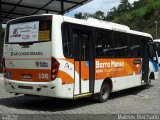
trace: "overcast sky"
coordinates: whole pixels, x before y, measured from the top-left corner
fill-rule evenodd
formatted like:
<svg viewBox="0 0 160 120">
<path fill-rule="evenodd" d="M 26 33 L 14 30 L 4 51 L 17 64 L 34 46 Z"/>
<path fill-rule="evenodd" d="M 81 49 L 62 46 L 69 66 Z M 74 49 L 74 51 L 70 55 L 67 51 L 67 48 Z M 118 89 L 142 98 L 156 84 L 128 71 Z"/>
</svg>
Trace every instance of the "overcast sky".
<svg viewBox="0 0 160 120">
<path fill-rule="evenodd" d="M 73 17 L 75 13 L 84 12 L 94 13 L 95 12 L 99 10 L 104 12 L 105 13 L 106 13 L 112 8 L 116 6 L 118 6 L 118 4 L 119 4 L 121 0 L 93 0 L 92 2 L 88 3 L 83 6 L 76 9 L 70 12 L 65 14 L 66 16 L 70 16 Z M 138 0 L 129 0 L 130 3 L 134 3 L 132 2 L 136 1 Z"/>
</svg>

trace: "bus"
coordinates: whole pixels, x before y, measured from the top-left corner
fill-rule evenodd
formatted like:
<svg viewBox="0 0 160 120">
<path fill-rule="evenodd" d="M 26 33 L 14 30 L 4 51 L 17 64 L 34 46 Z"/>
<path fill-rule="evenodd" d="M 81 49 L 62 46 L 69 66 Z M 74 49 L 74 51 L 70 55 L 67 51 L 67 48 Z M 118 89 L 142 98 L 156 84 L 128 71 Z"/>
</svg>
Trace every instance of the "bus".
<svg viewBox="0 0 160 120">
<path fill-rule="evenodd" d="M 70 99 L 78 99 L 78 98 L 95 96 L 101 102 L 105 102 L 109 97 L 110 93 L 138 86 L 146 85 L 146 86 L 150 84 L 150 80 L 155 79 L 158 71 L 156 66 L 150 63 L 154 62 L 157 63 L 157 60 L 149 61 L 155 54 L 153 48 L 153 44 L 148 44 L 153 42 L 151 34 L 135 31 L 124 25 L 94 19 L 82 20 L 59 15 L 49 14 L 41 15 L 29 16 L 15 19 L 8 21 L 6 30 L 4 46 L 3 59 L 4 85 L 7 92 L 18 94 L 42 96 Z M 150 69 L 151 67 L 155 69 Z"/>
<path fill-rule="evenodd" d="M 158 49 L 156 49 L 158 56 L 158 61 L 160 61 L 160 39 L 155 39 L 153 40 L 155 47 Z"/>
<path fill-rule="evenodd" d="M 160 39 L 155 39 L 153 40 L 156 51 L 158 58 L 159 69 L 158 78 L 160 77 Z"/>
</svg>

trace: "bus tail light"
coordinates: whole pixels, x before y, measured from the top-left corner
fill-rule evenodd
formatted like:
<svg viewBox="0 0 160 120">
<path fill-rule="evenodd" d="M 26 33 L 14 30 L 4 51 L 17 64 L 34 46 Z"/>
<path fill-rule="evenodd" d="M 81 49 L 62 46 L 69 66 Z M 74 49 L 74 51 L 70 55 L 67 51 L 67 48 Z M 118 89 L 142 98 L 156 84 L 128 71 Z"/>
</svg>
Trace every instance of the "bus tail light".
<svg viewBox="0 0 160 120">
<path fill-rule="evenodd" d="M 54 58 L 52 58 L 51 63 L 52 67 L 51 65 L 51 76 L 52 80 L 56 80 L 55 79 L 58 73 L 60 63 L 59 65 L 59 62 Z"/>
<path fill-rule="evenodd" d="M 3 57 L 1 64 L 2 68 L 3 66 L 3 72 L 5 78 L 6 76 L 6 72 L 5 63 L 5 59 Z"/>
</svg>

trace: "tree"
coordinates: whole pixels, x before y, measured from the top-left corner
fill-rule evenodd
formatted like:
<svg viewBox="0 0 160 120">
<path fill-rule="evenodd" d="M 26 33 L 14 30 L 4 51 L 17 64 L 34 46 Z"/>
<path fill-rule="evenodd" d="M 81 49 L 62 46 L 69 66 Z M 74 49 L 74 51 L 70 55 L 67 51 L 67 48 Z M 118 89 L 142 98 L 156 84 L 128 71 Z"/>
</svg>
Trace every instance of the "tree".
<svg viewBox="0 0 160 120">
<path fill-rule="evenodd" d="M 131 9 L 131 5 L 128 0 L 121 0 L 121 1 L 118 7 L 118 11 L 121 12 L 126 12 Z"/>
<path fill-rule="evenodd" d="M 81 19 L 85 19 L 82 12 L 78 13 L 77 13 L 73 16 L 76 18 Z"/>
<path fill-rule="evenodd" d="M 93 18 L 103 20 L 105 19 L 105 15 L 104 12 L 100 11 L 98 11 L 92 14 L 85 12 L 86 13 L 79 12 L 81 13 L 77 13 L 73 16 L 76 18 L 80 19 L 84 19 Z"/>
<path fill-rule="evenodd" d="M 140 0 L 138 1 L 134 1 L 133 6 L 134 9 L 137 9 L 142 7 L 146 5 L 147 4 L 147 0 Z"/>
<path fill-rule="evenodd" d="M 103 20 L 105 19 L 105 15 L 104 12 L 100 11 L 98 11 L 93 14 L 91 16 L 96 19 Z"/>
<path fill-rule="evenodd" d="M 85 12 L 86 13 L 79 12 L 81 13 L 77 13 L 73 16 L 76 18 L 81 19 L 87 19 L 93 16 L 92 15 L 92 14 Z"/>
<path fill-rule="evenodd" d="M 118 11 L 116 7 L 114 7 L 107 13 L 106 20 L 112 20 L 118 15 Z"/>
<path fill-rule="evenodd" d="M 88 13 L 80 13 L 80 18 L 86 19 L 90 17 L 102 20 L 111 21 L 116 23 L 123 24 L 128 26 L 132 29 L 149 33 L 154 37 L 155 35 L 155 25 L 154 21 L 159 21 L 157 22 L 160 23 L 160 0 L 142 0 L 136 1 L 132 4 L 129 3 L 128 0 L 121 0 L 120 5 L 119 3 L 118 7 L 113 7 L 105 16 L 105 13 L 101 11 L 98 11 L 92 14 Z M 160 24 L 159 23 L 158 25 L 158 32 L 160 31 Z M 158 33 L 158 37 L 159 39 L 160 37 L 160 33 Z"/>
</svg>

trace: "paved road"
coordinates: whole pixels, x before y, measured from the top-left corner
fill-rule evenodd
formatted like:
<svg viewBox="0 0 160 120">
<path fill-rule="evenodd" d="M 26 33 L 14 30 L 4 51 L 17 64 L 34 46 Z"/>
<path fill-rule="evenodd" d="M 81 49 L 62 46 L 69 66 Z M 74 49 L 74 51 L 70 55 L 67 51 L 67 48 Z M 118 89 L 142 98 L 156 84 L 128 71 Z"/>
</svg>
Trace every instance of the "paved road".
<svg viewBox="0 0 160 120">
<path fill-rule="evenodd" d="M 92 119 L 97 117 L 101 119 L 106 115 L 110 114 L 110 116 L 106 116 L 105 118 L 111 117 L 113 118 L 117 118 L 117 114 L 160 114 L 160 80 L 156 80 L 152 81 L 153 86 L 148 89 L 140 88 L 136 88 L 123 91 L 111 94 L 110 98 L 107 102 L 103 103 L 98 103 L 88 98 L 81 99 L 77 100 L 65 100 L 52 98 L 40 97 L 31 97 L 20 95 L 16 96 L 13 94 L 6 93 L 4 88 L 3 81 L 4 80 L 0 80 L 0 112 L 2 115 L 0 119 L 4 117 L 6 113 L 9 114 L 22 114 L 22 118 L 24 119 L 29 119 L 29 117 L 33 117 L 33 115 L 28 115 L 27 118 L 26 118 L 26 114 L 33 114 L 39 118 L 40 118 L 39 115 L 43 115 L 51 119 L 52 118 L 58 118 L 59 120 L 64 119 L 69 119 L 73 118 L 74 120 L 74 116 L 80 120 L 81 116 L 88 117 L 90 117 L 87 119 Z M 2 78 L 1 76 L 0 79 Z"/>
</svg>

